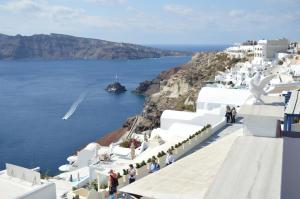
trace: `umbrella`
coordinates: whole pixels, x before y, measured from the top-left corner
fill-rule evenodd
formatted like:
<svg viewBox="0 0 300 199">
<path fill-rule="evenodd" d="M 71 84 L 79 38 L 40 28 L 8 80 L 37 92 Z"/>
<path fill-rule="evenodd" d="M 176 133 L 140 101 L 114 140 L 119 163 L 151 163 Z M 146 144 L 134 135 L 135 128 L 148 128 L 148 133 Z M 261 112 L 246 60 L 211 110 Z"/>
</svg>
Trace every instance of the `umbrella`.
<svg viewBox="0 0 300 199">
<path fill-rule="evenodd" d="M 72 166 L 68 164 L 67 165 L 63 165 L 59 167 L 59 170 L 63 172 L 65 172 L 70 171 Z"/>
<path fill-rule="evenodd" d="M 67 161 L 72 162 L 78 161 L 77 160 L 78 158 L 79 157 L 74 155 L 69 157 L 68 156 Z"/>
</svg>

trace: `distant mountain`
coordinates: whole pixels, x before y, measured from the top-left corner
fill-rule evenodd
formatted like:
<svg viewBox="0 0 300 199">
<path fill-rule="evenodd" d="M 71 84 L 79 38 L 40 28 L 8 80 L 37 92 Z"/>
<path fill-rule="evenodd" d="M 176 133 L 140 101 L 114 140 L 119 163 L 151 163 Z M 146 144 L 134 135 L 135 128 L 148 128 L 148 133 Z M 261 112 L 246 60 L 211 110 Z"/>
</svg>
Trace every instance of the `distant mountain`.
<svg viewBox="0 0 300 199">
<path fill-rule="evenodd" d="M 103 40 L 78 37 L 60 34 L 49 34 L 51 35 L 40 34 L 29 36 L 15 35 L 17 36 L 11 36 L 0 34 L 0 59 L 110 59 L 132 59 L 153 58 L 157 58 L 165 56 L 175 56 L 186 55 L 190 53 L 183 52 L 163 50 L 155 48 L 132 44 L 112 42 Z"/>
</svg>

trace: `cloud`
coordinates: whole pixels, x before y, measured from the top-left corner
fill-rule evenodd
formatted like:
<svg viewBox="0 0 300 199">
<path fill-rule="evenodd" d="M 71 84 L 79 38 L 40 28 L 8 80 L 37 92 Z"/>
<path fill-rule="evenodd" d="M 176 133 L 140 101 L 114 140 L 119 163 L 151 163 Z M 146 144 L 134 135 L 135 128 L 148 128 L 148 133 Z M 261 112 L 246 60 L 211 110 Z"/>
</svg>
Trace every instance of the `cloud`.
<svg viewBox="0 0 300 199">
<path fill-rule="evenodd" d="M 86 1 L 94 3 L 104 4 L 109 5 L 119 4 L 123 4 L 127 2 L 127 0 L 86 0 Z"/>
<path fill-rule="evenodd" d="M 163 6 L 163 10 L 165 10 L 165 11 L 180 15 L 192 15 L 194 12 L 195 11 L 191 8 L 187 6 L 178 4 L 168 4 Z"/>
<path fill-rule="evenodd" d="M 71 26 L 92 27 L 111 28 L 116 27 L 120 28 L 123 25 L 116 20 L 108 19 L 100 16 L 96 16 L 87 14 L 85 10 L 81 9 L 75 9 L 70 7 L 58 5 L 51 5 L 44 1 L 21 0 L 19 1 L 15 0 L 9 2 L 5 4 L 0 4 L 0 11 L 13 12 L 16 16 L 20 16 L 27 19 L 27 21 L 34 23 L 35 20 L 44 20 L 44 24 L 51 23 L 60 26 Z"/>
<path fill-rule="evenodd" d="M 39 11 L 40 7 L 38 4 L 31 0 L 20 0 L 18 1 L 11 1 L 5 4 L 1 5 L 0 4 L 0 9 L 2 10 L 14 12 L 32 11 L 35 12 L 35 11 Z"/>
<path fill-rule="evenodd" d="M 228 12 L 229 16 L 234 17 L 243 17 L 245 15 L 245 11 L 241 10 L 231 10 L 230 12 L 229 10 L 229 14 Z"/>
<path fill-rule="evenodd" d="M 81 3 L 86 4 L 86 1 L 109 5 L 121 5 L 125 12 L 119 13 L 119 6 L 110 6 L 111 13 L 104 12 L 100 12 L 101 9 L 108 9 L 104 6 L 97 6 L 98 12 L 89 12 L 89 8 L 95 4 L 87 4 L 84 9 L 77 4 L 70 4 L 50 3 L 50 0 L 10 0 L 5 3 L 0 3 L 0 32 L 8 34 L 23 34 L 46 33 L 54 32 L 61 33 L 85 36 L 107 37 L 112 40 L 121 40 L 124 38 L 131 38 L 131 41 L 135 41 L 136 37 L 147 40 L 155 40 L 162 37 L 170 40 L 176 36 L 178 40 L 190 39 L 190 35 L 201 38 L 206 34 L 208 38 L 215 36 L 215 39 L 223 38 L 226 34 L 234 39 L 253 35 L 261 35 L 266 38 L 265 34 L 274 34 L 287 37 L 295 32 L 299 30 L 300 11 L 286 12 L 274 12 L 277 10 L 255 9 L 249 10 L 248 8 L 227 10 L 228 9 L 205 8 L 188 6 L 183 4 L 173 4 L 159 5 L 152 9 L 148 10 L 138 5 L 126 3 L 129 0 L 81 0 Z M 266 1 L 297 1 L 295 0 L 263 0 Z M 166 18 L 166 14 L 170 13 Z"/>
</svg>

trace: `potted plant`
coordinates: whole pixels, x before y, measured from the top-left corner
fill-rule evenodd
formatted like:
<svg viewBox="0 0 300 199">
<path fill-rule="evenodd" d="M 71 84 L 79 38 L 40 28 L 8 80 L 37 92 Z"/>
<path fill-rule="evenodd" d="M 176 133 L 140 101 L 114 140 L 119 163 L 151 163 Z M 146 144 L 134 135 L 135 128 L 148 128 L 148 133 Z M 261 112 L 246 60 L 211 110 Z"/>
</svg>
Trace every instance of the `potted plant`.
<svg viewBox="0 0 300 199">
<path fill-rule="evenodd" d="M 100 192 L 101 198 L 106 198 L 106 197 L 108 194 L 108 185 L 106 184 L 100 184 L 100 190 L 98 190 L 99 194 Z"/>
<path fill-rule="evenodd" d="M 89 185 L 89 189 L 95 189 L 93 190 L 98 191 L 98 185 L 97 180 L 93 180 Z"/>
<path fill-rule="evenodd" d="M 127 169 L 123 169 L 123 180 L 125 184 L 128 184 L 128 178 L 129 170 Z"/>
<path fill-rule="evenodd" d="M 150 167 L 152 160 L 150 157 L 147 161 L 147 168 L 149 171 Z"/>
<path fill-rule="evenodd" d="M 124 182 L 123 178 L 119 172 L 117 174 L 118 184 L 119 182 L 119 187 L 120 187 L 124 186 Z"/>
<path fill-rule="evenodd" d="M 147 165 L 145 161 L 140 162 L 142 163 L 136 163 L 136 166 L 137 176 L 139 176 L 139 178 L 144 177 L 147 173 L 147 169 L 146 165 Z"/>
<path fill-rule="evenodd" d="M 166 156 L 166 153 L 163 151 L 162 151 L 158 153 L 157 157 L 158 165 L 159 163 L 162 168 L 164 165 L 165 160 Z"/>
<path fill-rule="evenodd" d="M 169 149 L 169 151 L 172 151 L 172 153 L 175 149 L 174 145 L 173 147 L 172 145 Z"/>
</svg>

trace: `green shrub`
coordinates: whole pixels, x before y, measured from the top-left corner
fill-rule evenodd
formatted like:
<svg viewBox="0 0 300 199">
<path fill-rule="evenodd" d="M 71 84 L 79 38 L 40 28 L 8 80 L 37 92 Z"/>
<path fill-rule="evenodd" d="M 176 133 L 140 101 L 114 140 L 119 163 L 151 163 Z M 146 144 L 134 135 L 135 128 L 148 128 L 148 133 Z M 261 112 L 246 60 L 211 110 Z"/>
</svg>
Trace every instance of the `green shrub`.
<svg viewBox="0 0 300 199">
<path fill-rule="evenodd" d="M 130 148 L 132 143 L 134 144 L 135 148 L 137 148 L 141 146 L 141 142 L 135 139 L 130 139 L 132 140 L 126 140 L 121 143 L 120 146 L 126 148 Z"/>
<path fill-rule="evenodd" d="M 162 151 L 158 153 L 157 157 L 162 157 L 167 154 L 163 151 Z"/>
<path fill-rule="evenodd" d="M 97 180 L 93 180 L 90 184 L 89 188 L 94 190 L 98 191 L 98 185 Z"/>
<path fill-rule="evenodd" d="M 143 160 L 140 164 L 141 167 L 145 166 L 146 164 L 145 160 L 144 162 Z"/>
<path fill-rule="evenodd" d="M 118 179 L 122 177 L 118 171 L 117 176 Z"/>
<path fill-rule="evenodd" d="M 128 174 L 129 172 L 129 170 L 127 169 L 123 169 L 123 174 L 124 176 Z"/>
<path fill-rule="evenodd" d="M 108 185 L 106 184 L 101 184 L 100 187 L 100 189 L 104 189 L 108 188 Z"/>
</svg>

